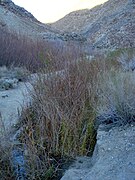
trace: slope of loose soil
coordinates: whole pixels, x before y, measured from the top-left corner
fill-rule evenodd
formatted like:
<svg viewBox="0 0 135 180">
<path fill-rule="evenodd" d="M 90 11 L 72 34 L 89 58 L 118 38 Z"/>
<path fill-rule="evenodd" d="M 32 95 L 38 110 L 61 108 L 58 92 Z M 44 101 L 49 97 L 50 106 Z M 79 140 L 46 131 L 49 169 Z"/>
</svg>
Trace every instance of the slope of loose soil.
<svg viewBox="0 0 135 180">
<path fill-rule="evenodd" d="M 97 144 L 92 159 L 87 159 L 83 158 L 72 167 L 67 171 L 61 180 L 93 180 L 125 180 L 134 180 L 135 176 L 135 126 L 131 125 L 130 126 L 122 127 L 117 127 L 113 128 L 108 131 L 105 131 L 102 126 L 98 129 L 97 140 Z"/>
</svg>

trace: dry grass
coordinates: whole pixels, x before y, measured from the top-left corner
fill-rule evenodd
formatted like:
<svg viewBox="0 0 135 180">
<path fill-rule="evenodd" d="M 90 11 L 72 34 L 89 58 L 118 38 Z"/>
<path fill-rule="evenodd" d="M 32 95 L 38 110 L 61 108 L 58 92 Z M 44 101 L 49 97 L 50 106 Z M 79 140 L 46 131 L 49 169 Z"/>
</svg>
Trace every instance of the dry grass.
<svg viewBox="0 0 135 180">
<path fill-rule="evenodd" d="M 98 117 L 99 124 L 104 123 L 115 125 L 124 125 L 128 123 L 131 124 L 135 122 L 135 112 L 134 114 L 135 106 L 134 97 L 135 89 L 135 85 L 134 76 L 135 78 L 134 69 L 134 49 L 124 49 L 113 52 L 114 55 L 109 58 L 110 63 L 112 61 L 113 63 L 109 71 L 103 72 L 99 78 L 97 83 L 99 87 L 97 92 L 98 102 L 95 107 Z M 113 60 L 113 56 L 115 57 L 115 61 Z"/>
<path fill-rule="evenodd" d="M 135 89 L 135 79 L 134 81 L 135 76 L 134 72 L 130 71 L 131 72 L 124 72 L 120 70 L 116 72 L 114 71 L 104 74 L 102 78 L 103 82 L 104 83 L 100 84 L 100 88 L 98 92 L 98 104 L 96 107 L 98 113 L 101 118 L 100 117 L 101 123 L 106 122 L 119 125 L 124 125 L 128 123 L 134 123 L 135 121 L 135 103 L 134 99 Z"/>
<path fill-rule="evenodd" d="M 41 177 L 48 178 L 54 178 L 58 172 L 61 172 L 62 165 L 64 160 L 69 158 L 73 158 L 79 155 L 91 155 L 93 151 L 96 140 L 96 132 L 94 128 L 94 125 L 97 114 L 96 108 L 95 108 L 98 103 L 98 95 L 99 85 L 102 81 L 101 76 L 106 72 L 110 72 L 112 68 L 112 64 L 104 59 L 104 60 L 99 57 L 98 59 L 91 61 L 86 60 L 73 62 L 66 64 L 65 70 L 58 73 L 53 73 L 43 76 L 44 72 L 38 75 L 38 79 L 36 84 L 33 84 L 33 88 L 34 90 L 31 95 L 34 103 L 27 108 L 23 110 L 22 117 L 22 125 L 24 129 L 21 139 L 22 142 L 27 144 L 28 151 L 28 155 L 30 170 L 31 178 L 37 178 Z M 61 64 L 57 64 L 58 69 L 62 69 Z M 50 73 L 50 69 L 46 71 Z"/>
<path fill-rule="evenodd" d="M 73 158 L 79 155 L 88 155 L 92 154 L 94 148 L 95 142 L 96 132 L 94 129 L 94 120 L 96 116 L 94 109 L 92 108 L 92 104 L 96 97 L 94 92 L 96 77 L 97 79 L 96 71 L 91 67 L 96 65 L 85 62 L 71 64 L 65 69 L 64 73 L 55 73 L 52 77 L 48 76 L 39 75 L 37 83 L 33 85 L 34 91 L 32 94 L 33 103 L 28 109 L 24 109 L 23 114 L 23 119 L 22 123 L 24 130 L 22 140 L 22 142 L 27 144 L 28 152 L 30 160 L 31 173 L 34 173 L 32 177 L 37 178 L 37 176 L 42 177 L 43 172 L 45 173 L 43 177 L 47 178 L 48 174 L 48 171 L 52 170 L 50 174 L 51 178 L 56 176 L 55 172 L 61 169 L 62 161 L 66 158 Z"/>
<path fill-rule="evenodd" d="M 31 41 L 24 36 L 17 36 L 16 34 L 12 34 L 9 32 L 4 31 L 0 30 L 1 35 L 0 38 L 0 66 L 4 66 L 0 68 L 0 76 L 2 77 L 7 76 L 20 77 L 20 75 L 24 77 L 21 71 L 20 67 L 24 66 L 23 67 L 28 69 L 33 72 L 38 71 L 45 68 L 45 72 L 52 72 L 63 69 L 65 66 L 70 64 L 70 58 L 73 61 L 79 57 L 80 56 L 79 51 L 79 46 L 75 46 L 71 44 L 64 45 L 64 49 L 63 47 L 63 43 L 57 42 L 54 44 L 47 42 L 38 42 L 40 41 L 35 42 Z M 52 156 L 50 154 L 48 157 L 49 149 L 47 153 L 44 149 L 40 148 L 42 147 L 42 145 L 40 141 L 39 143 L 40 146 L 38 148 L 38 143 L 36 139 L 34 145 L 29 143 L 29 141 L 26 142 L 26 144 L 30 145 L 28 149 L 29 154 L 33 153 L 33 157 L 30 161 L 30 172 L 27 173 L 31 175 L 30 177 L 38 177 L 39 175 L 44 176 L 44 170 L 49 168 L 45 174 L 45 176 L 51 176 L 49 175 L 50 173 L 52 177 L 52 169 L 54 174 L 54 168 L 49 164 L 52 164 L 48 162 L 51 160 L 46 158 L 50 157 Z M 37 121 L 38 123 L 33 127 L 33 125 L 31 126 L 34 128 L 38 128 L 38 126 L 42 127 L 42 122 Z M 36 160 L 42 155 L 41 159 L 42 157 L 43 159 L 43 154 L 45 154 L 45 159 L 42 161 Z M 35 129 L 36 133 L 35 139 L 36 138 L 38 138 L 39 133 L 38 129 Z M 10 152 L 9 152 L 4 156 L 9 160 Z M 27 132 L 29 133 L 29 129 L 31 125 L 32 124 L 28 124 L 28 131 L 25 131 L 28 136 Z M 30 123 L 32 119 L 29 116 L 29 112 L 28 114 L 28 119 Z M 2 157 L 4 154 L 3 150 L 0 156 Z M 7 167 L 7 163 L 5 160 L 5 167 L 3 167 L 3 168 Z M 20 68 L 12 68 L 12 67 L 16 67 L 17 66 Z M 10 72 L 13 72 L 13 69 L 15 70 L 13 74 Z M 55 169 L 58 164 L 56 162 Z M 8 162 L 8 166 L 10 167 L 9 161 Z M 37 111 L 32 112 L 35 114 L 36 112 Z M 36 115 L 35 118 L 39 118 Z M 7 171 L 7 177 L 8 175 L 8 169 Z M 6 175 L 4 175 L 5 177 L 6 179 Z M 60 64 L 61 66 L 58 65 Z M 32 139 L 27 139 L 30 140 Z M 35 159 L 34 157 L 35 154 Z M 54 165 L 54 160 L 53 163 Z"/>
</svg>

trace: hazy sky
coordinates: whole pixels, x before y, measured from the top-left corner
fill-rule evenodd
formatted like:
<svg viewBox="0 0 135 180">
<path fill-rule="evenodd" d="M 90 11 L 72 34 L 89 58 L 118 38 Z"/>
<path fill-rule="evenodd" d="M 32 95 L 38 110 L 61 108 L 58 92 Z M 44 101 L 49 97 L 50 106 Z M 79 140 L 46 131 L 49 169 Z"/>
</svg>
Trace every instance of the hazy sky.
<svg viewBox="0 0 135 180">
<path fill-rule="evenodd" d="M 52 22 L 56 21 L 64 16 L 70 12 L 75 10 L 80 9 L 91 8 L 99 4 L 101 4 L 108 0 L 12 0 L 14 3 L 22 7 L 23 7 L 34 15 L 40 21 L 45 23 Z"/>
</svg>

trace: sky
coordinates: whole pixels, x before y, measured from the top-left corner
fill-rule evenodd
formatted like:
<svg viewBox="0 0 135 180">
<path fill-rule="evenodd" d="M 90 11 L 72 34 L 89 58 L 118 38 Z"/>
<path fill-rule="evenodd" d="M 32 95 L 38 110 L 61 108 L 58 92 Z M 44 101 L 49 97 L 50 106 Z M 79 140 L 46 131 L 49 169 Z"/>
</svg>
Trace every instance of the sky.
<svg viewBox="0 0 135 180">
<path fill-rule="evenodd" d="M 107 1 L 108 0 L 12 0 L 14 3 L 22 7 L 23 7 L 30 12 L 40 21 L 44 23 L 49 23 L 54 22 L 65 16 L 67 14 L 73 11 L 81 9 L 91 8 L 99 4 L 101 4 Z"/>
</svg>

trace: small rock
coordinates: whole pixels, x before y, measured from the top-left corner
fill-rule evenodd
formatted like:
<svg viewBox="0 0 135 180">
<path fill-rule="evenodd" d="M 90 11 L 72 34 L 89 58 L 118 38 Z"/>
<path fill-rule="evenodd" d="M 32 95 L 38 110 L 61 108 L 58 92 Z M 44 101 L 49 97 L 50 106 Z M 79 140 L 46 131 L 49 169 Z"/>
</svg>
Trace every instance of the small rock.
<svg viewBox="0 0 135 180">
<path fill-rule="evenodd" d="M 2 98 L 4 98 L 8 97 L 7 93 L 6 95 L 2 95 Z"/>
<path fill-rule="evenodd" d="M 0 90 L 7 90 L 17 87 L 18 83 L 18 79 L 14 78 L 13 79 L 5 78 L 1 78 L 0 81 Z M 3 96 L 3 98 L 4 98 L 4 97 Z"/>
</svg>

